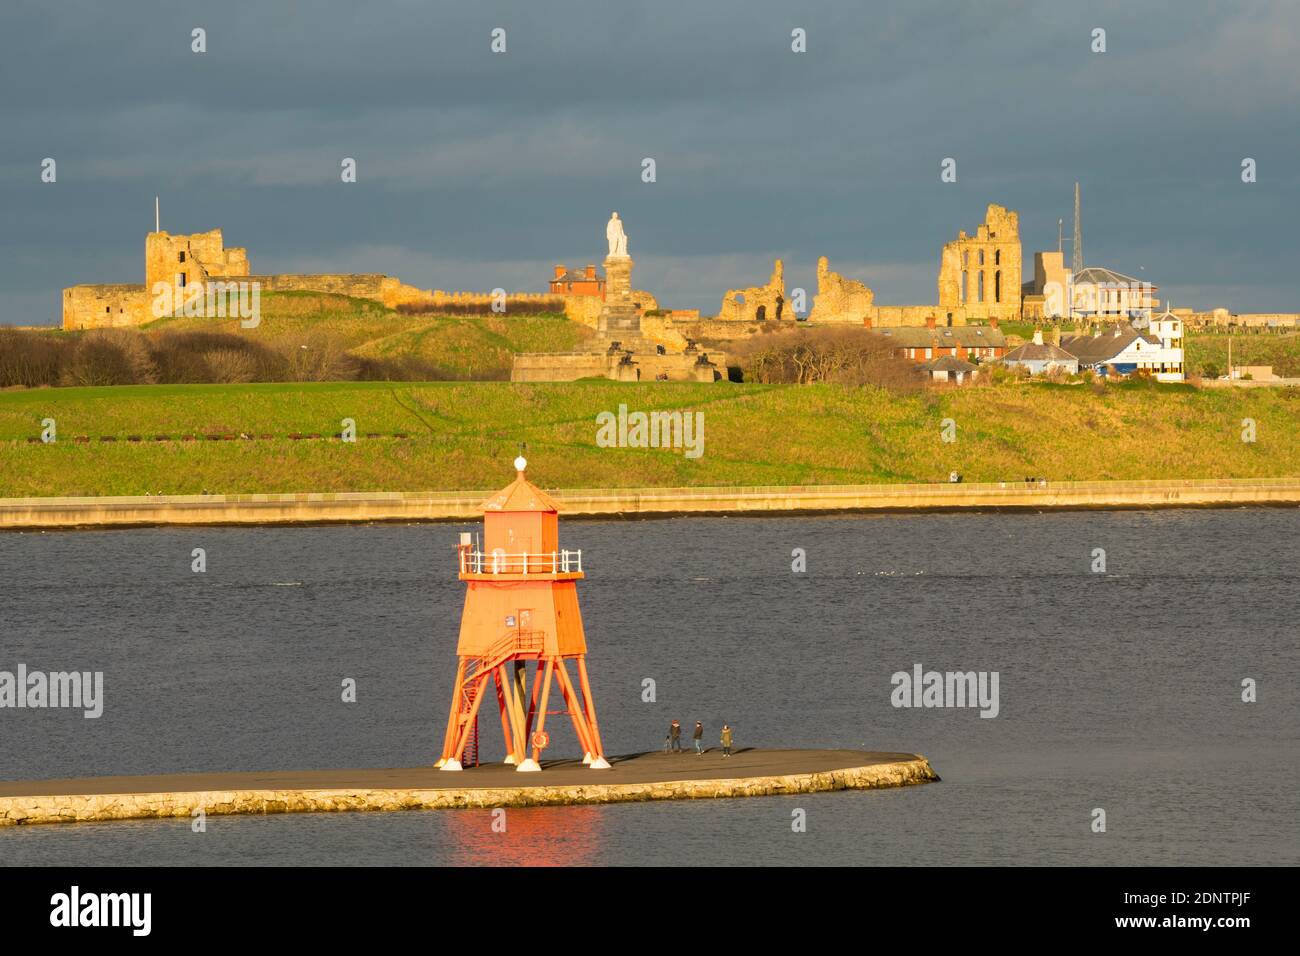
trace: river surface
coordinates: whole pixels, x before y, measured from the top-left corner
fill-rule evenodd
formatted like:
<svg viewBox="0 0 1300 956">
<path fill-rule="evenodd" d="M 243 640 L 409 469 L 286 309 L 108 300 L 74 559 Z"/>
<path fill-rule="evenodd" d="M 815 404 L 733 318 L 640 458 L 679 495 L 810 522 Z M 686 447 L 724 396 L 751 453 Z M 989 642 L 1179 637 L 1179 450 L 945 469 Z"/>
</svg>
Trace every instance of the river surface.
<svg viewBox="0 0 1300 956">
<path fill-rule="evenodd" d="M 670 719 L 704 720 L 712 744 L 723 720 L 734 726 L 739 746 L 855 747 L 926 754 L 943 782 L 898 790 L 508 811 L 506 833 L 493 832 L 490 810 L 209 817 L 204 833 L 179 820 L 0 828 L 0 864 L 1300 864 L 1300 510 L 1242 510 L 561 521 L 561 546 L 582 549 L 587 579 L 579 584 L 601 730 L 611 753 L 658 748 Z M 464 586 L 456 579 L 454 546 L 463 524 L 165 530 L 0 534 L 0 669 L 104 671 L 104 708 L 99 720 L 68 710 L 0 709 L 0 779 L 197 771 L 408 766 L 432 762 L 442 742 Z M 895 708 L 891 674 L 924 670 L 998 672 L 998 716 L 984 719 L 976 708 Z M 577 750 L 570 728 L 554 719 L 551 756 Z M 484 758 L 500 759 L 495 713 L 483 722 Z M 1243 679 L 1257 681 L 1257 703 L 1242 702 Z M 343 679 L 356 679 L 357 702 L 341 701 Z M 191 571 L 193 548 L 206 550 L 206 573 Z M 806 572 L 792 572 L 793 550 L 806 552 Z M 806 811 L 806 832 L 793 832 L 794 810 Z M 1094 810 L 1105 810 L 1105 832 L 1093 832 Z M 1094 573 L 1095 549 L 1104 549 L 1106 573 Z M 644 680 L 654 680 L 655 702 L 643 701 Z"/>
</svg>

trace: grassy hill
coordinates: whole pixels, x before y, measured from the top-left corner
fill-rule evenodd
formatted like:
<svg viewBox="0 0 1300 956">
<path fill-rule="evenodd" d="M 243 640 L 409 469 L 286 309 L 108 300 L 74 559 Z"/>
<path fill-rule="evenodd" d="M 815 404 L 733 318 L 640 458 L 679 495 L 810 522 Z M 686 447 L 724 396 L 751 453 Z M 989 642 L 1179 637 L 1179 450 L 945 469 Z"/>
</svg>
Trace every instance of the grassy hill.
<svg viewBox="0 0 1300 956">
<path fill-rule="evenodd" d="M 468 307 L 448 308 L 443 313 L 415 314 L 387 309 L 372 301 L 327 293 L 266 293 L 260 300 L 260 324 L 244 329 L 237 318 L 169 317 L 135 328 L 80 331 L 0 329 L 0 386 L 47 386 L 332 381 L 508 380 L 514 352 L 571 350 L 592 338 L 595 332 L 560 313 L 528 313 L 519 310 L 538 305 L 507 302 L 508 313 L 462 314 Z"/>
<path fill-rule="evenodd" d="M 1300 377 L 1300 334 L 1247 333 L 1231 336 L 1233 365 L 1272 365 L 1274 373 L 1282 377 Z M 1225 334 L 1188 334 L 1185 345 L 1185 362 L 1189 372 L 1214 377 L 1227 374 L 1229 336 Z"/>
<path fill-rule="evenodd" d="M 238 319 L 185 318 L 179 317 L 158 320 L 142 327 L 148 331 L 199 331 L 237 334 L 276 349 L 314 347 L 348 351 L 359 358 L 413 360 L 441 369 L 448 378 L 485 380 L 508 379 L 512 355 L 517 352 L 569 350 L 590 338 L 593 330 L 568 320 L 563 314 L 462 316 L 403 314 L 366 299 L 310 292 L 265 293 L 261 298 L 261 323 L 253 329 L 243 329 Z"/>
<path fill-rule="evenodd" d="M 1134 383 L 1095 389 L 1083 385 L 1014 384 L 896 394 L 868 387 L 590 382 L 554 384 L 354 382 L 35 389 L 0 393 L 0 496 L 364 491 L 492 488 L 500 484 L 520 441 L 527 441 L 533 479 L 548 487 L 570 487 L 845 483 L 943 480 L 954 468 L 970 481 L 1044 476 L 1054 480 L 1300 476 L 1300 394 L 1295 390 L 1216 390 Z M 706 449 L 699 459 L 686 459 L 679 450 L 597 448 L 595 416 L 622 403 L 632 410 L 679 409 L 704 412 Z M 338 435 L 343 418 L 355 419 L 359 440 L 354 444 L 322 436 Z M 37 442 L 45 418 L 56 419 L 58 442 Z M 958 425 L 955 444 L 940 441 L 941 422 L 949 417 Z M 1257 442 L 1240 441 L 1244 418 L 1256 421 Z"/>
</svg>

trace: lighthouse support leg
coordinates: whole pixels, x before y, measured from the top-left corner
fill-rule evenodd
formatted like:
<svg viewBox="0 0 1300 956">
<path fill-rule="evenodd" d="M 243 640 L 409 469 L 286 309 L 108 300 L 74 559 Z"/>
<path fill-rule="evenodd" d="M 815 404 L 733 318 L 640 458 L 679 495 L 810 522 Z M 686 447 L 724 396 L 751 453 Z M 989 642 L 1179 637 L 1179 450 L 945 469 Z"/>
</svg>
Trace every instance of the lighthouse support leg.
<svg viewBox="0 0 1300 956">
<path fill-rule="evenodd" d="M 522 707 L 516 691 L 516 685 L 505 664 L 499 668 L 500 677 L 503 686 L 507 712 L 509 717 L 511 759 L 506 762 L 513 764 L 526 757 L 526 745 L 524 740 Z"/>
<path fill-rule="evenodd" d="M 543 663 L 540 658 L 535 665 L 530 704 L 525 724 L 525 739 L 530 741 L 534 722 L 538 709 L 538 699 L 542 681 Z"/>
<path fill-rule="evenodd" d="M 577 663 L 579 675 L 588 721 L 597 750 L 592 756 L 604 758 L 603 743 L 600 736 L 596 714 L 594 699 L 591 689 L 584 656 L 577 657 Z"/>
<path fill-rule="evenodd" d="M 565 661 L 561 658 L 558 670 L 561 690 L 571 719 L 573 723 L 581 746 L 585 753 L 595 757 L 595 748 L 585 718 L 579 710 L 575 692 L 567 672 Z"/>
<path fill-rule="evenodd" d="M 544 729 L 545 720 L 553 671 L 554 658 L 547 658 L 545 662 L 545 671 L 541 681 L 542 686 L 540 703 L 537 712 L 537 733 L 541 733 Z M 534 742 L 532 746 L 532 753 L 530 770 L 540 770 L 539 762 L 540 750 Z M 519 768 L 524 769 L 528 761 Z"/>
<path fill-rule="evenodd" d="M 457 718 L 460 710 L 463 694 L 462 684 L 466 667 L 466 660 L 462 657 L 459 662 L 454 684 L 447 725 L 442 752 L 436 766 L 441 766 L 451 755 L 451 749 L 454 743 L 457 724 Z"/>
<path fill-rule="evenodd" d="M 527 722 L 525 712 L 526 701 L 527 667 L 526 662 L 517 660 L 513 663 L 513 676 L 512 697 L 515 707 L 515 719 L 514 726 L 517 742 L 516 754 L 522 759 L 527 755 Z"/>
<path fill-rule="evenodd" d="M 511 724 L 511 718 L 509 706 L 506 698 L 507 690 L 502 667 L 498 667 L 493 675 L 506 752 L 505 764 L 514 764 L 515 747 Z"/>
</svg>

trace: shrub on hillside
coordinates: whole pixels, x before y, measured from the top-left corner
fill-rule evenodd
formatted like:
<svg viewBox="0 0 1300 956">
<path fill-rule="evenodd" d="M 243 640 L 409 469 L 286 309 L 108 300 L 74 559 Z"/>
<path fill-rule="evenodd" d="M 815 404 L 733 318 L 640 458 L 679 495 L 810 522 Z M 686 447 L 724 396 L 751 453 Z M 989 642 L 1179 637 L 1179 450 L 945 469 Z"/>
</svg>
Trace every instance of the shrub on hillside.
<svg viewBox="0 0 1300 956">
<path fill-rule="evenodd" d="M 746 381 L 765 383 L 785 383 L 806 384 L 824 382 L 852 385 L 871 385 L 897 390 L 910 390 L 922 387 L 923 381 L 914 363 L 907 359 L 893 357 L 893 343 L 885 337 L 865 329 L 847 329 L 799 327 L 775 331 L 740 345 L 736 353 Z"/>
<path fill-rule="evenodd" d="M 278 341 L 277 347 L 280 354 L 287 364 L 289 381 L 348 381 L 356 379 L 360 366 L 360 360 L 349 352 L 340 339 L 324 331 L 297 336 L 288 336 Z"/>
<path fill-rule="evenodd" d="M 55 385 L 60 381 L 62 369 L 70 357 L 75 344 L 73 340 L 50 333 L 11 329 L 0 329 L 0 388 L 19 386 L 32 387 Z"/>
<path fill-rule="evenodd" d="M 230 381 L 253 381 L 268 382 L 289 380 L 289 363 L 279 353 L 247 337 L 231 333 L 194 331 L 162 331 L 150 334 L 149 340 L 158 369 L 159 381 L 169 384 L 188 384 Z M 252 377 L 227 378 L 223 376 L 246 374 Z M 213 355 L 218 366 L 214 368 Z"/>
<path fill-rule="evenodd" d="M 86 332 L 77 342 L 70 358 L 61 370 L 60 384 L 76 386 L 151 384 L 158 381 L 158 371 L 149 347 L 139 333 L 125 329 L 100 329 Z"/>
</svg>

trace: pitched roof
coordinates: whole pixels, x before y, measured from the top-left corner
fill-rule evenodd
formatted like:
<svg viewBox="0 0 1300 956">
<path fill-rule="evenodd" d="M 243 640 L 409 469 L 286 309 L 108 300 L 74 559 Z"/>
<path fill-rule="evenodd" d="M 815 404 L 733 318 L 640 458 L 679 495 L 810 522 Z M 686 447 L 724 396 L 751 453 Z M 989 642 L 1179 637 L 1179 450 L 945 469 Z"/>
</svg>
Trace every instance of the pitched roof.
<svg viewBox="0 0 1300 956">
<path fill-rule="evenodd" d="M 1110 269 L 1101 267 L 1086 267 L 1073 276 L 1073 285 L 1110 283 L 1128 285 L 1141 285 L 1153 290 L 1159 288 L 1145 279 L 1141 279 L 1122 274 Z"/>
<path fill-rule="evenodd" d="M 1011 363 L 1029 361 L 1069 362 L 1076 361 L 1076 356 L 1062 348 L 1050 344 L 1029 342 L 1007 353 L 1001 361 L 1005 363 Z"/>
<path fill-rule="evenodd" d="M 557 502 L 526 479 L 523 472 L 519 472 L 515 480 L 509 485 L 486 500 L 481 507 L 486 512 L 558 512 L 559 506 Z"/>
<path fill-rule="evenodd" d="M 1000 329 L 981 326 L 941 326 L 931 329 L 925 326 L 894 326 L 871 330 L 888 338 L 899 348 L 921 348 L 936 345 L 940 348 L 962 346 L 966 348 L 987 347 L 1004 347 L 1006 343 L 1005 336 Z"/>
<path fill-rule="evenodd" d="M 922 368 L 928 371 L 967 372 L 977 371 L 979 366 L 951 355 L 945 355 L 922 364 Z"/>
<path fill-rule="evenodd" d="M 598 275 L 589 276 L 583 271 L 578 272 L 570 271 L 566 271 L 563 275 L 551 279 L 550 282 L 605 282 L 604 276 Z"/>
<path fill-rule="evenodd" d="M 1103 364 L 1123 352 L 1136 340 L 1155 346 L 1162 344 L 1157 338 L 1143 334 L 1131 328 L 1114 326 L 1098 335 L 1075 335 L 1062 338 L 1062 347 L 1085 364 Z"/>
</svg>

